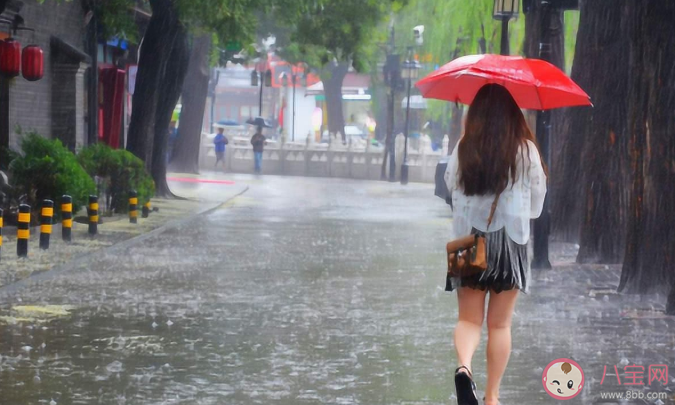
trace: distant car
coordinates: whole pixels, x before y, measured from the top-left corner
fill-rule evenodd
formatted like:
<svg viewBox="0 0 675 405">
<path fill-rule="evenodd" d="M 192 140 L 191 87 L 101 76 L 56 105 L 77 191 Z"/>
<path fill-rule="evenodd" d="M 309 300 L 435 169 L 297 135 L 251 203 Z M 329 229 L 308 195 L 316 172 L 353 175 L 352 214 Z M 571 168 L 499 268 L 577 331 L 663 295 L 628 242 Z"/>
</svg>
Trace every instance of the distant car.
<svg viewBox="0 0 675 405">
<path fill-rule="evenodd" d="M 221 120 L 217 122 L 218 125 L 227 126 L 240 126 L 241 124 L 235 120 L 225 119 L 226 120 Z"/>
</svg>

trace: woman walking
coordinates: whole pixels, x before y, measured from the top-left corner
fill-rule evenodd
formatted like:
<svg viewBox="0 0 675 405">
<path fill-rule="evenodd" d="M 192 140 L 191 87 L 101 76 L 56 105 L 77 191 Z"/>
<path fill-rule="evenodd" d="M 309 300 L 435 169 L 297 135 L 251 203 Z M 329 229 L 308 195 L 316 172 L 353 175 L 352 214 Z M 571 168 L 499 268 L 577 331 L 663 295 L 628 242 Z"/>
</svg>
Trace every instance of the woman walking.
<svg viewBox="0 0 675 405">
<path fill-rule="evenodd" d="M 476 387 L 472 377 L 471 361 L 480 341 L 482 325 L 485 317 L 488 331 L 487 354 L 487 383 L 484 400 L 485 405 L 499 405 L 499 387 L 507 365 L 511 350 L 511 320 L 519 290 L 528 294 L 530 273 L 527 246 L 530 234 L 530 219 L 539 217 L 543 208 L 547 176 L 536 142 L 520 109 L 507 89 L 497 84 L 489 84 L 480 89 L 469 108 L 464 133 L 451 155 L 445 175 L 445 181 L 452 195 L 454 237 L 458 238 L 473 233 L 485 234 L 486 239 L 488 268 L 483 272 L 467 277 L 448 277 L 446 291 L 457 290 L 459 314 L 454 337 L 459 367 L 454 371 L 458 405 L 477 405 Z M 488 309 L 485 315 L 485 299 L 489 292 Z M 490 222 L 489 218 L 494 203 L 496 208 Z"/>
</svg>

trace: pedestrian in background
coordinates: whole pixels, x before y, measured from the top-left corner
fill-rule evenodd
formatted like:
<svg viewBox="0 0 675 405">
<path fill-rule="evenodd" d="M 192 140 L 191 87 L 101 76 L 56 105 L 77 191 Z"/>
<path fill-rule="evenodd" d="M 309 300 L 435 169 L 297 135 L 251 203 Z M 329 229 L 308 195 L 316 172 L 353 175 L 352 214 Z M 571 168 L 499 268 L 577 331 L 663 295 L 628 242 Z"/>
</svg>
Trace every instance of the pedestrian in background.
<svg viewBox="0 0 675 405">
<path fill-rule="evenodd" d="M 214 165 L 214 170 L 217 168 L 218 162 L 222 161 L 223 171 L 225 168 L 225 157 L 226 145 L 228 144 L 228 140 L 224 133 L 224 128 L 220 127 L 217 134 L 214 139 L 216 158 L 215 167 Z"/>
<path fill-rule="evenodd" d="M 168 131 L 168 137 L 166 155 L 166 159 L 167 165 L 173 158 L 175 145 L 178 135 L 178 130 L 176 126 L 176 121 L 172 120 L 170 123 Z"/>
<path fill-rule="evenodd" d="M 262 126 L 258 126 L 256 132 L 252 138 L 251 143 L 253 147 L 254 155 L 254 170 L 256 174 L 260 174 L 262 169 L 261 170 L 263 152 L 264 146 L 266 143 L 266 137 L 262 133 Z"/>
<path fill-rule="evenodd" d="M 530 235 L 530 219 L 540 217 L 547 189 L 547 177 L 538 146 L 520 109 L 507 89 L 499 85 L 489 84 L 480 89 L 468 110 L 464 134 L 451 154 L 445 175 L 446 185 L 452 196 L 453 218 L 453 231 L 455 239 L 470 234 L 483 234 L 486 239 L 487 270 L 463 277 L 447 277 L 446 291 L 457 289 L 459 311 L 454 340 L 459 366 L 454 372 L 458 405 L 479 405 L 471 369 L 472 357 L 480 342 L 483 320 L 487 318 L 488 337 L 487 346 L 487 385 L 485 389 L 484 405 L 497 405 L 499 401 L 499 389 L 511 352 L 511 321 L 519 291 L 528 293 L 530 273 L 527 245 Z M 489 290 L 489 303 L 485 316 L 485 299 Z M 525 350 L 527 342 L 520 342 Z"/>
</svg>

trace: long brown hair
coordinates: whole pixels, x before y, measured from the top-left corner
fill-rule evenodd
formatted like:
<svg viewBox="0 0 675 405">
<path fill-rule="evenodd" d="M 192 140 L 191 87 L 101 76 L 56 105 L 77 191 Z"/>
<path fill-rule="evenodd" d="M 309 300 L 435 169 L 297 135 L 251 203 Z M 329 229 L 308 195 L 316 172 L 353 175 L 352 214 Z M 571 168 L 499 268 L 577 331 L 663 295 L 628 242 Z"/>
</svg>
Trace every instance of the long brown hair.
<svg viewBox="0 0 675 405">
<path fill-rule="evenodd" d="M 517 179 L 517 154 L 520 146 L 524 144 L 523 155 L 529 155 L 528 139 L 538 145 L 520 109 L 507 89 L 498 84 L 487 84 L 480 89 L 469 108 L 465 126 L 465 131 L 458 148 L 460 183 L 464 190 L 464 194 L 468 196 L 494 194 L 504 191 L 508 184 L 510 172 L 514 184 Z"/>
</svg>

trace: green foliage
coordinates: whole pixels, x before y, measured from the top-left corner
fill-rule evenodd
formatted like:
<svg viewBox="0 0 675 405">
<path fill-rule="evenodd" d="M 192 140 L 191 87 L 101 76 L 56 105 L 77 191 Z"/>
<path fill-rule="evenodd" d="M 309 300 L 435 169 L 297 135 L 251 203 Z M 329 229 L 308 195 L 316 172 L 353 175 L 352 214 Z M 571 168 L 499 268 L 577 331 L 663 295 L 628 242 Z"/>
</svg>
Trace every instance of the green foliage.
<svg viewBox="0 0 675 405">
<path fill-rule="evenodd" d="M 10 149 L 5 147 L 0 147 L 0 170 L 6 170 L 8 169 L 10 164 L 18 155 L 17 153 Z"/>
<path fill-rule="evenodd" d="M 133 10 L 135 6 L 147 12 L 147 0 L 82 0 L 82 4 L 85 11 L 93 11 L 99 23 L 103 28 L 103 32 L 106 37 L 115 37 L 115 36 L 133 41 L 139 41 L 139 35 L 138 28 L 133 17 Z M 55 2 L 70 2 L 74 0 L 52 0 Z M 40 4 L 44 4 L 47 0 L 37 0 Z"/>
<path fill-rule="evenodd" d="M 400 0 L 298 0 L 281 1 L 269 11 L 276 17 L 268 20 L 274 23 L 268 30 L 277 36 L 277 43 L 282 49 L 282 55 L 291 62 L 305 62 L 319 70 L 334 60 L 350 62 L 357 70 L 364 70 L 370 66 L 377 49 L 378 40 L 382 38 L 377 28 L 390 12 L 398 10 L 405 2 Z"/>
<path fill-rule="evenodd" d="M 220 43 L 223 47 L 232 42 L 242 43 L 245 48 L 254 41 L 257 23 L 256 13 L 276 1 L 274 0 L 172 0 L 180 19 L 181 23 L 188 27 L 193 35 L 198 36 L 206 33 L 215 35 L 213 44 Z M 93 10 L 96 17 L 106 37 L 120 37 L 136 42 L 140 40 L 138 28 L 134 16 L 134 7 L 150 14 L 152 2 L 148 0 L 81 0 L 86 11 Z M 215 53 L 211 59 L 216 62 L 219 59 Z M 51 0 L 56 2 L 73 1 L 71 0 Z M 48 0 L 37 0 L 42 4 Z"/>
<path fill-rule="evenodd" d="M 142 161 L 131 153 L 125 150 L 113 149 L 101 142 L 84 148 L 78 155 L 78 160 L 89 175 L 99 177 L 103 182 L 107 195 L 110 199 L 110 207 L 119 213 L 128 211 L 128 194 L 130 190 L 137 190 L 140 204 L 147 202 L 155 193 L 154 183 L 151 176 L 147 172 Z"/>
<path fill-rule="evenodd" d="M 393 16 L 392 22 L 380 24 L 379 31 L 388 34 L 390 27 L 389 23 L 394 23 L 396 35 L 396 47 L 392 50 L 404 55 L 406 47 L 413 44 L 412 29 L 417 25 L 425 25 L 424 46 L 415 49 L 423 65 L 422 77 L 456 57 L 471 54 L 480 53 L 479 40 L 485 37 L 487 53 L 499 53 L 501 34 L 501 22 L 492 18 L 494 0 L 446 0 L 442 1 L 428 0 L 411 0 L 408 4 Z M 574 54 L 579 18 L 579 11 L 567 11 L 565 15 L 565 69 L 570 70 Z M 524 55 L 525 17 L 522 13 L 517 19 L 511 21 L 509 25 L 509 37 L 511 54 Z M 447 125 L 450 119 L 446 102 L 429 99 L 427 117 Z"/>
<path fill-rule="evenodd" d="M 21 141 L 22 155 L 15 158 L 9 166 L 13 185 L 18 192 L 26 195 L 26 202 L 36 211 L 40 202 L 45 199 L 54 200 L 57 205 L 62 195 L 66 194 L 73 197 L 74 213 L 87 203 L 88 196 L 95 193 L 96 189 L 93 181 L 78 162 L 76 156 L 71 152 L 58 140 L 45 139 L 35 132 L 30 132 Z"/>
<path fill-rule="evenodd" d="M 181 22 L 194 30 L 200 30 L 213 33 L 218 37 L 218 41 L 224 46 L 230 42 L 237 42 L 246 45 L 254 41 L 257 21 L 255 13 L 265 5 L 266 0 L 173 0 L 179 13 Z"/>
<path fill-rule="evenodd" d="M 570 74 L 573 63 L 576 45 L 576 41 L 579 24 L 580 11 L 576 10 L 566 11 L 564 15 L 564 25 L 565 55 L 565 68 L 567 73 Z"/>
<path fill-rule="evenodd" d="M 138 28 L 133 17 L 132 9 L 136 5 L 137 1 L 125 0 L 96 0 L 91 3 L 93 3 L 94 11 L 99 18 L 99 22 L 103 27 L 103 31 L 107 38 L 116 36 L 136 42 L 140 41 Z"/>
</svg>

